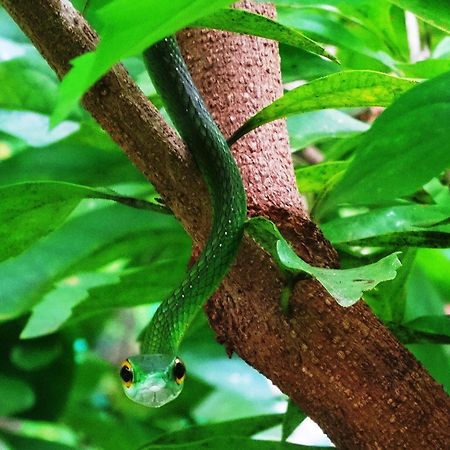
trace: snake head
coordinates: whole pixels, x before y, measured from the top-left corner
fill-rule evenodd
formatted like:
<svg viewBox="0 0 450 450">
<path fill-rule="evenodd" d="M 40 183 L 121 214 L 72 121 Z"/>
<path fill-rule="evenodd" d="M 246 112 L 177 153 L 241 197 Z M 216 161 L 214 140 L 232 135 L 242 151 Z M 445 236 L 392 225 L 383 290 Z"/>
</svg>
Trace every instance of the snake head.
<svg viewBox="0 0 450 450">
<path fill-rule="evenodd" d="M 131 357 L 122 362 L 120 375 L 125 393 L 131 400 L 148 407 L 160 407 L 174 399 L 179 395 L 183 387 L 186 370 L 183 362 L 177 357 L 161 354 L 145 354 Z"/>
</svg>

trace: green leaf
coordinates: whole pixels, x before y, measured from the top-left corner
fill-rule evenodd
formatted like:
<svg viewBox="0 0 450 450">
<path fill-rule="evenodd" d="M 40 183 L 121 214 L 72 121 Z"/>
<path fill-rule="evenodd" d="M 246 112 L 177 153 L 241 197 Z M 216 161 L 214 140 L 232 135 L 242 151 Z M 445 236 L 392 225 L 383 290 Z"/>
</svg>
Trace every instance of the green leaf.
<svg viewBox="0 0 450 450">
<path fill-rule="evenodd" d="M 8 58 L 0 59 L 0 85 L 2 88 L 0 91 L 0 108 L 11 110 L 24 110 L 47 114 L 52 110 L 56 101 L 57 85 L 57 78 L 33 46 L 29 44 L 19 44 L 9 40 L 0 38 L 0 47 L 10 49 Z"/>
<path fill-rule="evenodd" d="M 204 17 L 190 25 L 205 28 L 209 28 L 218 29 L 257 36 L 273 40 L 296 47 L 308 52 L 325 57 L 333 61 L 337 62 L 336 58 L 314 41 L 303 34 L 298 30 L 281 24 L 264 16 L 243 10 L 231 9 L 225 9 Z"/>
<path fill-rule="evenodd" d="M 205 449 L 212 450 L 227 450 L 234 449 L 257 450 L 272 450 L 275 448 L 278 450 L 322 450 L 329 449 L 329 447 L 307 446 L 282 442 L 255 440 L 239 436 L 216 436 L 216 437 L 182 443 L 162 445 L 158 444 L 152 445 L 152 444 L 143 446 L 142 450 L 195 450 Z M 229 430 L 228 435 L 233 431 Z"/>
<path fill-rule="evenodd" d="M 348 167 L 348 161 L 329 161 L 331 162 L 326 162 L 303 167 L 299 167 L 295 169 L 295 173 L 297 184 L 301 193 L 317 193 L 324 189 L 330 179 L 341 173 Z"/>
<path fill-rule="evenodd" d="M 367 238 L 395 233 L 399 233 L 413 231 L 417 231 L 418 227 L 429 227 L 444 221 L 450 217 L 450 206 L 409 204 L 411 205 L 397 206 L 375 209 L 366 213 L 342 218 L 334 219 L 321 225 L 321 228 L 326 237 L 334 244 L 341 243 L 351 243 Z"/>
<path fill-rule="evenodd" d="M 450 229 L 443 231 L 439 231 L 440 226 L 435 229 L 432 228 L 427 230 L 415 231 L 399 233 L 395 233 L 358 240 L 353 241 L 351 245 L 370 247 L 391 247 L 432 248 L 450 248 Z"/>
<path fill-rule="evenodd" d="M 430 315 L 428 316 L 421 316 L 411 321 L 404 323 L 404 325 L 411 329 L 431 334 L 443 336 L 450 337 L 450 315 Z"/>
<path fill-rule="evenodd" d="M 17 367 L 27 371 L 33 371 L 40 370 L 53 362 L 61 355 L 63 348 L 59 342 L 53 341 L 50 342 L 46 341 L 38 340 L 25 343 L 20 343 L 12 348 L 10 359 L 12 363 Z"/>
<path fill-rule="evenodd" d="M 380 0 L 374 7 L 374 2 L 362 1 L 356 2 L 357 8 L 350 7 L 353 11 L 346 12 L 346 18 L 351 18 L 351 26 L 348 20 L 342 20 L 340 12 L 329 7 L 329 1 L 314 5 L 316 10 L 310 7 L 311 3 L 301 5 L 295 0 L 291 1 L 291 7 L 285 1 L 281 0 L 280 5 L 277 9 L 278 21 L 301 30 L 309 36 L 324 43 L 338 46 L 340 59 L 344 49 L 351 55 L 364 55 L 364 68 L 369 68 L 377 70 L 382 70 L 387 67 L 393 67 L 395 61 L 388 52 L 392 46 L 385 43 L 386 35 L 393 34 L 393 28 L 390 24 L 389 10 L 382 12 L 389 20 L 381 20 L 376 26 L 372 20 L 364 17 L 369 10 L 378 8 L 385 9 L 386 2 Z M 350 4 L 345 1 L 334 2 L 333 6 L 342 10 Z M 363 21 L 372 25 L 367 27 L 362 26 Z M 358 13 L 354 15 L 355 9 L 359 9 Z M 347 64 L 348 68 L 352 68 L 352 64 Z M 379 33 L 382 28 L 384 33 Z"/>
<path fill-rule="evenodd" d="M 361 140 L 355 155 L 347 171 L 325 201 L 321 208 L 322 214 L 336 205 L 344 203 L 363 204 L 383 204 L 390 200 L 413 192 L 446 168 L 450 167 L 450 146 L 448 138 L 448 119 L 450 115 L 450 72 L 417 86 L 402 96 L 378 118 Z"/>
<path fill-rule="evenodd" d="M 301 411 L 297 405 L 289 398 L 288 406 L 283 418 L 282 433 L 282 441 L 286 441 L 287 439 L 305 418 L 307 417 L 305 413 Z"/>
<path fill-rule="evenodd" d="M 0 397 L 2 400 L 0 403 L 0 416 L 4 416 L 13 415 L 28 409 L 32 407 L 35 401 L 35 396 L 31 388 L 28 384 L 21 380 L 0 374 Z"/>
<path fill-rule="evenodd" d="M 416 83 L 412 81 L 391 76 L 378 72 L 363 70 L 359 71 L 342 71 L 310 82 L 288 92 L 253 116 L 238 129 L 229 140 L 232 143 L 250 131 L 268 122 L 299 113 L 321 109 L 366 106 L 387 106 L 403 92 L 411 88 Z"/>
<path fill-rule="evenodd" d="M 447 0 L 388 0 L 404 9 L 412 12 L 425 21 L 438 28 L 450 34 L 450 9 Z"/>
<path fill-rule="evenodd" d="M 281 73 L 283 83 L 299 80 L 309 80 L 325 76 L 342 70 L 342 67 L 336 63 L 313 54 L 289 45 L 280 44 L 279 47 L 281 62 Z"/>
<path fill-rule="evenodd" d="M 155 260 L 143 267 L 124 274 L 117 283 L 90 288 L 87 296 L 73 310 L 73 315 L 76 319 L 85 317 L 92 314 L 103 313 L 114 308 L 125 307 L 129 307 L 163 301 L 183 279 L 185 275 L 187 265 L 184 251 L 182 256 L 174 257 L 169 259 Z M 176 235 L 171 239 L 168 235 L 164 238 L 176 247 Z"/>
<path fill-rule="evenodd" d="M 250 437 L 258 433 L 281 423 L 283 415 L 279 414 L 272 414 L 260 416 L 245 418 L 201 426 L 195 426 L 170 433 L 165 434 L 152 441 L 152 445 L 158 444 L 162 445 L 175 444 L 181 444 L 193 441 L 198 441 L 204 439 L 211 439 L 216 436 L 220 438 L 232 434 L 233 436 Z"/>
<path fill-rule="evenodd" d="M 28 447 L 35 449 L 42 450 L 46 449 L 51 450 L 70 450 L 64 445 L 71 446 L 70 449 L 76 449 L 77 438 L 75 433 L 66 426 L 53 422 L 38 421 L 22 419 L 10 418 L 2 418 L 1 428 L 18 436 L 38 439 L 34 441 L 27 440 Z"/>
<path fill-rule="evenodd" d="M 411 272 L 415 259 L 417 253 L 417 249 L 405 249 L 399 257 L 402 265 L 397 272 L 397 275 L 394 280 L 381 284 L 377 289 L 372 291 L 365 296 L 365 300 L 380 319 L 384 322 L 390 322 L 401 323 L 404 318 L 405 309 L 407 294 L 406 284 Z"/>
<path fill-rule="evenodd" d="M 57 283 L 53 290 L 46 294 L 38 304 L 33 308 L 32 313 L 20 335 L 21 339 L 30 339 L 42 336 L 56 332 L 71 316 L 74 306 L 86 298 L 88 294 L 88 289 L 94 286 L 117 281 L 117 275 L 113 273 L 86 273 L 88 274 L 73 275 Z"/>
<path fill-rule="evenodd" d="M 57 105 L 51 119 L 52 126 L 57 124 L 65 118 L 90 86 L 102 76 L 116 63 L 126 57 L 140 53 L 145 49 L 165 37 L 174 33 L 205 15 L 211 14 L 218 9 L 231 3 L 230 0 L 195 0 L 187 2 L 183 0 L 173 0 L 169 2 L 138 0 L 131 2 L 127 0 L 112 0 L 97 11 L 99 22 L 103 25 L 100 31 L 101 40 L 95 52 L 88 53 L 76 58 L 72 62 L 73 68 L 65 77 L 60 87 Z"/>
<path fill-rule="evenodd" d="M 85 272 L 98 271 L 119 260 L 123 262 L 138 260 L 141 265 L 160 254 L 162 258 L 173 256 L 175 251 L 180 256 L 180 247 L 185 253 L 189 247 L 189 240 L 176 220 L 170 216 L 115 205 L 107 207 L 103 201 L 91 200 L 78 208 L 77 213 L 60 228 L 37 242 L 25 252 L 15 258 L 7 260 L 0 265 L 0 282 L 2 298 L 0 305 L 0 320 L 10 319 L 26 312 L 42 299 L 47 292 L 51 291 L 58 281 Z M 174 239 L 175 231 L 178 237 Z M 147 240 L 142 238 L 147 235 Z"/>
<path fill-rule="evenodd" d="M 396 275 L 396 271 L 401 265 L 396 253 L 383 258 L 375 263 L 350 269 L 342 269 L 344 270 L 318 268 L 311 266 L 299 258 L 285 241 L 278 241 L 277 248 L 280 259 L 286 267 L 299 272 L 305 272 L 315 277 L 337 302 L 342 306 L 348 307 L 357 302 L 362 296 L 364 291 L 371 290 L 381 282 L 394 279 Z"/>
<path fill-rule="evenodd" d="M 51 182 L 32 182 L 0 187 L 0 195 L 3 199 L 0 208 L 0 261 L 19 254 L 37 240 L 60 226 L 83 198 L 96 198 L 112 200 L 132 206 L 155 210 L 165 211 L 160 205 L 156 205 L 140 200 L 118 195 L 111 191 L 95 189 L 83 186 L 65 183 Z"/>
<path fill-rule="evenodd" d="M 345 138 L 357 135 L 369 129 L 369 125 L 356 119 L 345 113 L 334 109 L 328 109 L 320 111 L 314 111 L 287 118 L 287 122 L 291 147 L 296 150 L 304 148 L 310 145 L 336 138 Z"/>
<path fill-rule="evenodd" d="M 424 79 L 436 77 L 446 72 L 450 71 L 450 59 L 428 59 L 420 61 L 413 63 L 398 63 L 397 65 L 398 69 L 402 71 L 405 76 Z"/>
<path fill-rule="evenodd" d="M 246 227 L 247 232 L 265 249 L 271 254 L 282 269 L 295 275 L 306 273 L 315 278 L 341 306 L 349 307 L 360 299 L 364 291 L 371 290 L 381 282 L 394 279 L 396 275 L 396 271 L 401 265 L 396 252 L 374 263 L 350 269 L 326 269 L 312 266 L 300 258 L 286 241 L 272 222 L 262 217 L 254 217 L 247 222 Z"/>
</svg>

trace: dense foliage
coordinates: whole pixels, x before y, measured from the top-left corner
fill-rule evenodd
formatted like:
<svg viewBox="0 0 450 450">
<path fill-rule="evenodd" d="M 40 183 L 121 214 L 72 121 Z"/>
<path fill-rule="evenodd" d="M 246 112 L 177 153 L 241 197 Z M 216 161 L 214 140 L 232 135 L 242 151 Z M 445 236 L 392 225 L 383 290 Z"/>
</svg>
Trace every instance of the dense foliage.
<svg viewBox="0 0 450 450">
<path fill-rule="evenodd" d="M 190 362 L 187 386 L 178 400 L 158 411 L 134 405 L 123 395 L 116 367 L 123 357 L 137 351 L 136 339 L 159 302 L 182 280 L 190 253 L 190 239 L 171 214 L 158 204 L 156 192 L 89 115 L 74 103 L 91 82 L 73 72 L 58 95 L 58 81 L 47 64 L 0 7 L 0 291 L 1 366 L 0 371 L 0 449 L 75 449 L 164 448 L 198 448 L 198 441 L 214 438 L 210 448 L 272 448 L 268 440 L 253 441 L 250 437 L 262 431 L 265 439 L 274 439 L 287 438 L 305 416 L 291 406 L 285 414 L 287 400 L 270 382 L 235 356 L 229 360 L 221 346 L 217 345 L 204 317 L 199 317 L 183 347 L 183 356 Z M 151 101 L 161 106 L 138 53 L 146 46 L 190 23 L 258 34 L 279 40 L 286 95 L 250 120 L 241 133 L 277 118 L 287 116 L 298 184 L 326 237 L 337 247 L 344 268 L 366 265 L 398 250 L 402 264 L 396 278 L 365 294 L 365 300 L 449 392 L 450 386 L 449 320 L 450 275 L 450 148 L 447 137 L 450 112 L 450 12 L 444 1 L 278 0 L 278 23 L 219 9 L 230 1 L 187 1 L 156 2 L 113 0 L 103 9 L 95 9 L 106 2 L 92 1 L 86 16 L 104 32 L 103 57 L 93 56 L 78 60 L 77 71 L 95 67 L 99 75 L 120 58 Z M 142 35 L 129 27 L 134 17 L 146 17 L 142 10 L 157 3 L 159 9 L 140 22 Z M 291 442 L 311 444 L 304 432 L 296 432 Z M 85 1 L 76 0 L 73 4 L 82 10 Z M 388 107 L 382 114 L 371 106 Z M 303 448 L 292 443 L 279 448 Z M 50 120 L 59 124 L 49 130 Z M 147 29 L 158 30 L 149 37 Z"/>
</svg>

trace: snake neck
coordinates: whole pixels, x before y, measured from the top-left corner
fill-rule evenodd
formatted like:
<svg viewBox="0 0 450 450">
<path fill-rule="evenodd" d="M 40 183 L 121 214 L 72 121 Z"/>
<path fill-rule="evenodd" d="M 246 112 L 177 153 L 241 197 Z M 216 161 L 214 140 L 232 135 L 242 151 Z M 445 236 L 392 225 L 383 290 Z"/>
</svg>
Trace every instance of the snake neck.
<svg viewBox="0 0 450 450">
<path fill-rule="evenodd" d="M 246 216 L 246 196 L 239 170 L 224 137 L 213 120 L 194 84 L 174 38 L 167 38 L 148 49 L 144 54 L 144 59 L 154 85 L 162 99 L 172 121 L 192 154 L 209 190 L 212 207 L 212 224 L 208 240 L 197 262 L 192 266 L 183 282 L 170 297 L 163 301 L 145 332 L 142 344 L 142 353 L 170 353 L 176 355 L 181 341 L 189 325 L 208 298 L 213 294 L 226 274 L 236 255 L 243 231 L 243 226 Z"/>
</svg>

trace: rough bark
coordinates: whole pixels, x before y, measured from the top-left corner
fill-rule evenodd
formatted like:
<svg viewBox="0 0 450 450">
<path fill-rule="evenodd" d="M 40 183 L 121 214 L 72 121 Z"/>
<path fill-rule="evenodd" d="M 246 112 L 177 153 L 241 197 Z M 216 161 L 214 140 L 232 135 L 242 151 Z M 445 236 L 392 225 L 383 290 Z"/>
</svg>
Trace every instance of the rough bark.
<svg viewBox="0 0 450 450">
<path fill-rule="evenodd" d="M 339 448 L 420 449 L 446 449 L 450 440 L 450 401 L 442 389 L 413 357 L 372 314 L 362 302 L 348 309 L 341 308 L 315 281 L 302 281 L 296 285 L 289 316 L 284 316 L 279 309 L 280 276 L 269 257 L 247 237 L 242 244 L 237 262 L 224 282 L 222 292 L 207 306 L 210 319 L 221 341 L 272 380 L 324 429 Z M 202 239 L 207 228 L 208 203 L 203 184 L 191 159 L 181 142 L 139 91 L 123 69 L 118 65 L 85 96 L 84 105 L 121 146 L 133 162 L 148 176 L 195 239 Z M 278 56 L 274 44 L 249 37 L 238 37 L 225 33 L 188 31 L 182 38 L 197 80 L 227 134 L 261 103 L 268 103 L 280 89 L 276 66 Z M 307 219 L 296 194 L 283 126 L 279 124 L 266 128 L 266 135 L 255 138 L 259 131 L 234 149 L 243 172 L 253 213 L 265 213 L 280 225 L 284 234 L 295 246 L 301 257 L 318 265 L 332 266 L 336 264 L 336 254 L 313 223 Z M 97 38 L 89 27 L 67 2 L 59 0 L 4 0 L 5 7 L 60 76 L 67 72 L 69 59 L 93 47 Z M 258 89 L 266 70 L 273 86 L 264 91 Z"/>
</svg>

